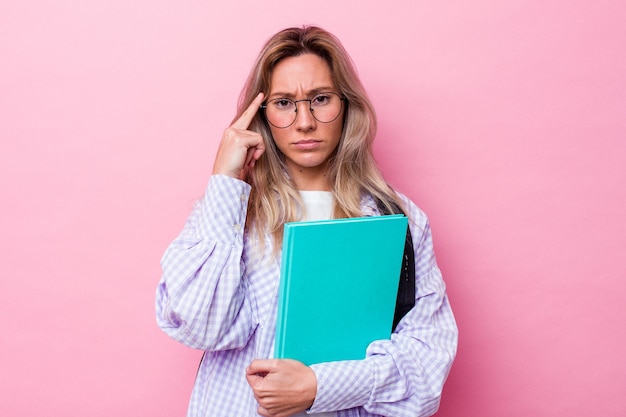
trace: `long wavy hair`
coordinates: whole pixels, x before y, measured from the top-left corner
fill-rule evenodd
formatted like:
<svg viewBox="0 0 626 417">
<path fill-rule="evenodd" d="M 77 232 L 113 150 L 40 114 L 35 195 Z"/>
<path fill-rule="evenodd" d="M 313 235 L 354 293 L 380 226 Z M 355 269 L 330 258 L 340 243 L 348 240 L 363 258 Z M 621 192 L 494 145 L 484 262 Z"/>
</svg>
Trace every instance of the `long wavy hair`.
<svg viewBox="0 0 626 417">
<path fill-rule="evenodd" d="M 373 157 L 372 147 L 377 125 L 375 111 L 360 80 L 350 57 L 338 39 L 329 32 L 314 26 L 284 29 L 268 40 L 261 51 L 240 95 L 236 120 L 260 92 L 268 96 L 273 69 L 283 59 L 311 53 L 320 57 L 328 64 L 334 84 L 340 94 L 345 98 L 343 131 L 337 148 L 329 161 L 327 175 L 334 197 L 333 218 L 361 216 L 361 200 L 364 195 L 370 195 L 389 212 L 397 211 L 394 207 L 403 207 L 403 203 L 383 178 Z M 289 176 L 283 155 L 276 145 L 263 113 L 259 111 L 248 128 L 259 133 L 264 137 L 266 151 L 244 178 L 251 186 L 246 227 L 249 232 L 256 232 L 262 243 L 267 232 L 273 234 L 274 248 L 280 248 L 284 223 L 301 220 L 304 209 L 299 193 Z"/>
</svg>

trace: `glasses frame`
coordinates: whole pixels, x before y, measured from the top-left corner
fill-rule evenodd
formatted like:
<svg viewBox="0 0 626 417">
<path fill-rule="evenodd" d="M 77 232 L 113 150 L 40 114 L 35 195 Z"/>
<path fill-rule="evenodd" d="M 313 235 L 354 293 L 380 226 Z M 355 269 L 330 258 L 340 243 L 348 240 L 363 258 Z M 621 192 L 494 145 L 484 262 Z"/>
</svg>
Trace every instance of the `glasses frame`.
<svg viewBox="0 0 626 417">
<path fill-rule="evenodd" d="M 273 126 L 279 129 L 285 129 L 293 125 L 297 119 L 298 105 L 299 102 L 309 102 L 309 110 L 311 114 L 315 120 L 321 123 L 331 123 L 335 121 L 341 114 L 343 110 L 344 106 L 344 102 L 347 100 L 345 96 L 343 96 L 338 93 L 330 91 L 324 91 L 317 93 L 309 99 L 294 100 L 284 97 L 280 97 L 267 101 L 260 105 L 260 109 L 263 109 L 263 114 L 266 121 Z M 336 117 L 329 121 L 322 121 L 318 119 L 315 115 L 314 109 L 312 107 L 312 102 L 317 96 L 325 94 L 332 94 L 338 97 L 341 105 L 338 113 Z M 278 126 L 271 122 L 267 116 L 267 111 L 268 103 L 277 100 L 287 100 L 294 103 L 294 117 L 292 122 L 286 126 Z"/>
</svg>

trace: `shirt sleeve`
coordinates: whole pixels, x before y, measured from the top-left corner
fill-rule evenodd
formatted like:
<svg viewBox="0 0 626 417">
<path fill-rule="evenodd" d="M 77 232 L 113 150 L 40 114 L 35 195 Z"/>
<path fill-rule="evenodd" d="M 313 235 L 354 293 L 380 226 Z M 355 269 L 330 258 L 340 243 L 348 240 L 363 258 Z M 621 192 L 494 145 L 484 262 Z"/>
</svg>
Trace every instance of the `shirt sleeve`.
<svg viewBox="0 0 626 417">
<path fill-rule="evenodd" d="M 225 176 L 217 175 L 211 177 L 204 197 L 196 204 L 181 233 L 168 247 L 161 261 L 163 274 L 158 286 L 156 296 L 156 314 L 159 327 L 172 338 L 190 347 L 206 350 L 218 350 L 244 347 L 254 329 L 254 321 L 245 282 L 242 278 L 244 269 L 242 264 L 243 236 L 250 186 L 244 182 Z"/>
<path fill-rule="evenodd" d="M 456 323 L 448 301 L 444 283 L 434 255 L 431 231 L 425 214 L 411 202 L 407 200 L 407 205 L 415 251 L 416 283 L 416 305 L 400 322 L 389 340 L 380 340 L 369 344 L 365 360 L 322 363 L 311 366 L 317 376 L 318 392 L 310 413 L 357 408 L 362 410 L 361 415 L 408 416 L 429 416 L 437 412 L 444 383 L 456 354 L 458 335 Z"/>
</svg>

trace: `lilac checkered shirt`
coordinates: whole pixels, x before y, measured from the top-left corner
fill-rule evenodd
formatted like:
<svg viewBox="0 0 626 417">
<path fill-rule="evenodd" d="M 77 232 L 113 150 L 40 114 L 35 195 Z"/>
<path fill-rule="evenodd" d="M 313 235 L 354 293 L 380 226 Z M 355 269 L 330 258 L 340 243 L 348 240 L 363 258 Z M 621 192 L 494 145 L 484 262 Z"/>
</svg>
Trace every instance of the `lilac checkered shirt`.
<svg viewBox="0 0 626 417">
<path fill-rule="evenodd" d="M 244 230 L 250 185 L 226 176 L 212 176 L 205 195 L 195 207 L 180 235 L 171 243 L 162 260 L 163 275 L 157 289 L 156 306 L 158 324 L 169 336 L 188 346 L 206 351 L 198 372 L 188 411 L 188 417 L 257 417 L 257 404 L 245 376 L 245 369 L 254 358 L 273 358 L 280 260 L 272 255 L 272 242 L 268 235 L 263 246 Z M 437 411 L 443 386 L 456 353 L 457 328 L 445 291 L 445 286 L 435 260 L 430 229 L 425 214 L 403 196 L 407 204 L 415 250 L 416 282 L 416 305 L 398 325 L 390 340 L 375 341 L 368 347 L 365 360 L 332 362 L 312 365 L 318 381 L 317 395 L 309 413 L 333 412 L 336 417 L 367 416 L 428 416 Z M 374 201 L 367 196 L 362 203 L 363 216 L 379 214 Z"/>
</svg>

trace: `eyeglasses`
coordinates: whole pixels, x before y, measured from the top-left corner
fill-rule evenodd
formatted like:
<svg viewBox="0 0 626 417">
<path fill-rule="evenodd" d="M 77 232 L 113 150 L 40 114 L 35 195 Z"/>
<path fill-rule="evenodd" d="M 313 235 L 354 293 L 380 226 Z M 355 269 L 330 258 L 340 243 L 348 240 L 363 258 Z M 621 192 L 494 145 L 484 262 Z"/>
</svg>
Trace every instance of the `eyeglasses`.
<svg viewBox="0 0 626 417">
<path fill-rule="evenodd" d="M 277 128 L 286 128 L 292 125 L 296 120 L 298 108 L 297 103 L 302 102 L 309 102 L 309 109 L 313 117 L 318 121 L 322 123 L 330 123 L 337 119 L 341 113 L 345 98 L 334 92 L 322 92 L 309 99 L 293 100 L 286 98 L 279 98 L 273 99 L 260 106 L 265 111 L 265 115 L 268 122 Z"/>
</svg>

